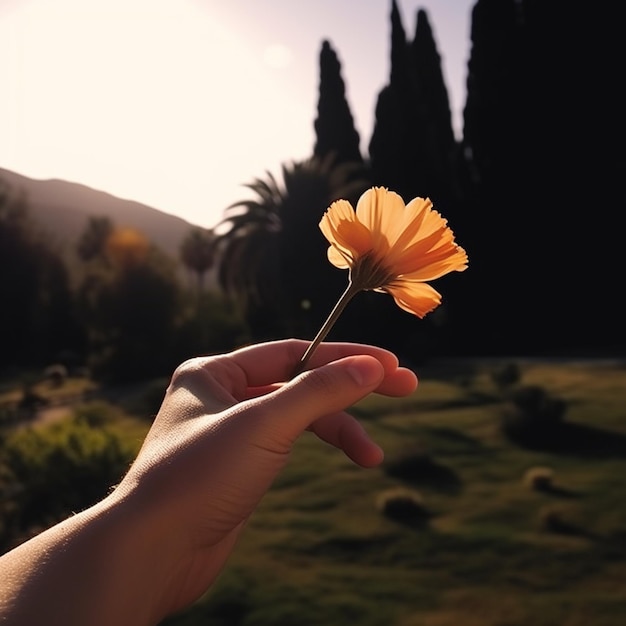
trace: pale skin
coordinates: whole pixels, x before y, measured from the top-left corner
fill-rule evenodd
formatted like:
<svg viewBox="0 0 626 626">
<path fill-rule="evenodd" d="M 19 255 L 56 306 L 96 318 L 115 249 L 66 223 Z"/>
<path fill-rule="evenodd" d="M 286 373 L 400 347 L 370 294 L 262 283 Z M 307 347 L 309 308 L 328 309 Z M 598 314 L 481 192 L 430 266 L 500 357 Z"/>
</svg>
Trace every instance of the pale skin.
<svg viewBox="0 0 626 626">
<path fill-rule="evenodd" d="M 221 571 L 250 515 L 288 460 L 294 442 L 306 429 L 344 452 L 354 463 L 368 469 L 382 463 L 383 453 L 346 409 L 372 392 L 399 397 L 413 393 L 418 383 L 413 371 L 400 367 L 394 354 L 370 345 L 322 343 L 312 356 L 308 370 L 286 383 L 309 343 L 287 340 L 250 346 L 227 354 L 193 359 L 182 364 L 173 375 L 161 407 L 135 460 L 118 486 L 101 502 L 53 527 L 0 557 L 0 623 L 10 625 L 63 624 L 67 626 L 154 625 L 192 603 L 208 590 Z"/>
</svg>

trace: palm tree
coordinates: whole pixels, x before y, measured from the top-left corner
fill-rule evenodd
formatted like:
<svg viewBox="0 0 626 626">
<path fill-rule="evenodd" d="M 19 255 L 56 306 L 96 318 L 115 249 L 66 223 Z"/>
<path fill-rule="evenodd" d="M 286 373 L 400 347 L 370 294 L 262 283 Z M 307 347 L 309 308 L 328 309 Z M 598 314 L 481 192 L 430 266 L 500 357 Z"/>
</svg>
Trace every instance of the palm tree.
<svg viewBox="0 0 626 626">
<path fill-rule="evenodd" d="M 362 163 L 337 163 L 333 153 L 323 157 L 315 157 L 282 165 L 282 182 L 267 171 L 265 179 L 257 179 L 245 186 L 255 193 L 256 198 L 235 203 L 225 210 L 223 220 L 216 226 L 218 251 L 217 268 L 219 285 L 239 303 L 254 335 L 263 337 L 310 333 L 338 294 L 345 276 L 330 266 L 326 259 L 327 244 L 318 227 L 322 214 L 335 199 L 344 198 L 353 202 L 368 185 Z"/>
<path fill-rule="evenodd" d="M 193 227 L 182 241 L 180 248 L 180 257 L 186 268 L 196 275 L 197 292 L 199 297 L 202 291 L 206 273 L 213 267 L 215 258 L 215 237 L 210 230 L 198 227 Z"/>
</svg>

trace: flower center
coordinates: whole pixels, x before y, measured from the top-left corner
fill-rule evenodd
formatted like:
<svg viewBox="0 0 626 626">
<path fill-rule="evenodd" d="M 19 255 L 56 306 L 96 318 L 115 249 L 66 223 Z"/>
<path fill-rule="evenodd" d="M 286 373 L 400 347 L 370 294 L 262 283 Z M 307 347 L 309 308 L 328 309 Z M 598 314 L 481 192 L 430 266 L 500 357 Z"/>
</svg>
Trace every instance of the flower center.
<svg viewBox="0 0 626 626">
<path fill-rule="evenodd" d="M 373 290 L 389 284 L 394 279 L 394 274 L 370 251 L 356 260 L 350 271 L 350 280 L 353 285 L 360 290 Z"/>
</svg>

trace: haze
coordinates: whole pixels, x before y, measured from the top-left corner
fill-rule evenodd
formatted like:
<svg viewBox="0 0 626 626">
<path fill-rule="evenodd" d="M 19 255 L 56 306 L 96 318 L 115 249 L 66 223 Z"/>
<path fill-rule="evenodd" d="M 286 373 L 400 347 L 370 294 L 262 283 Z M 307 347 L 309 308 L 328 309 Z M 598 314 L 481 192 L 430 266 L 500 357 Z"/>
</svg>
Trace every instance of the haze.
<svg viewBox="0 0 626 626">
<path fill-rule="evenodd" d="M 313 149 L 318 87 L 318 60 L 322 39 L 329 39 L 341 61 L 347 96 L 365 155 L 371 134 L 376 97 L 388 79 L 391 0 L 318 0 L 311 2 L 284 0 L 114 0 L 6 0 L 0 3 L 0 78 L 4 92 L 0 104 L 0 167 L 37 179 L 58 178 L 80 183 L 152 206 L 202 226 L 214 226 L 227 206 L 251 195 L 244 185 L 268 171 L 278 174 L 282 163 L 309 157 Z M 427 11 L 442 62 L 457 134 L 461 133 L 472 0 L 397 0 L 407 34 L 412 37 L 418 7 Z"/>
</svg>

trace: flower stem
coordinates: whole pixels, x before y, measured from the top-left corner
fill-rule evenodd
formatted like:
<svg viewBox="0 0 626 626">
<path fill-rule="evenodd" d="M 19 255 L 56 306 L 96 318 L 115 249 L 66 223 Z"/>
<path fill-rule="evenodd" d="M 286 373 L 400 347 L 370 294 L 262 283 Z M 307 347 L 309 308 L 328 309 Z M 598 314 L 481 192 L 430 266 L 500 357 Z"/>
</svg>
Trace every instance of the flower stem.
<svg viewBox="0 0 626 626">
<path fill-rule="evenodd" d="M 311 356 L 318 346 L 326 337 L 341 314 L 349 302 L 362 288 L 355 286 L 351 280 L 346 289 L 337 302 L 326 320 L 318 332 L 316 336 L 305 352 L 292 374 L 292 379 L 304 370 Z"/>
</svg>

